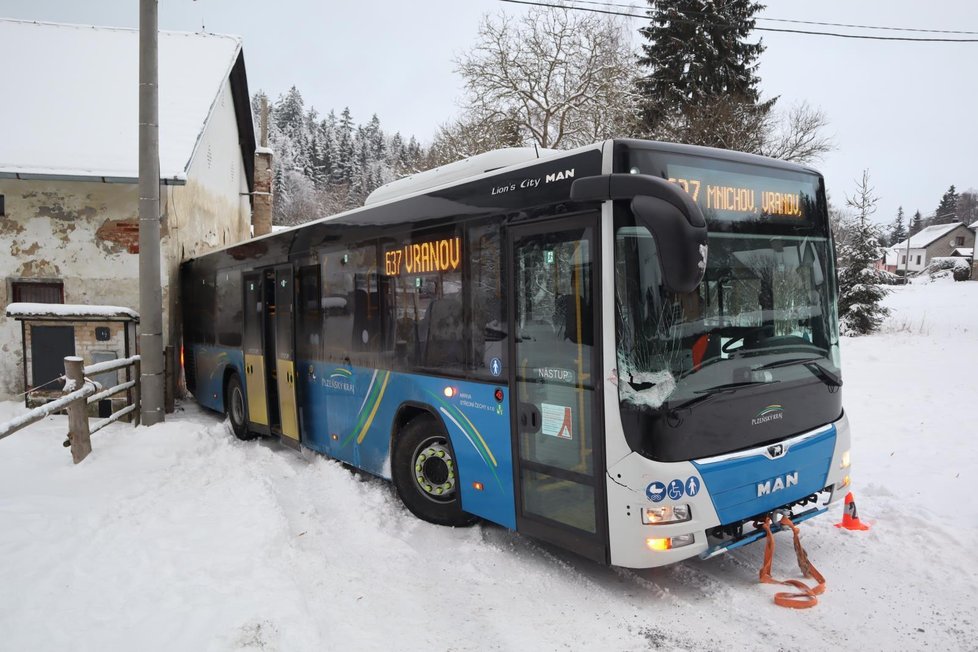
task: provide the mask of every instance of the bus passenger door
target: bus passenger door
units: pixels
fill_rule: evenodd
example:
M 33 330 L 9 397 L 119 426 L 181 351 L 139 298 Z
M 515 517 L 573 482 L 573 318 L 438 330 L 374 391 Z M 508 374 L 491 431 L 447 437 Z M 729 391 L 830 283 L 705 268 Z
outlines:
M 252 273 L 243 275 L 244 289 L 244 304 L 243 345 L 244 351 L 245 385 L 248 409 L 248 423 L 251 430 L 258 433 L 269 434 L 270 430 L 266 389 L 266 380 L 264 350 L 264 340 L 262 326 L 264 310 L 262 277 L 260 273 Z
M 291 265 L 276 267 L 274 272 L 275 286 L 274 294 L 275 306 L 275 331 L 276 379 L 281 429 L 281 434 L 297 443 L 299 439 L 296 396 L 294 328 L 294 271 Z
M 510 323 L 509 378 L 517 496 L 517 529 L 602 562 L 607 560 L 607 529 L 602 422 L 600 404 L 600 309 L 597 218 L 593 214 L 509 228 L 508 240 L 509 266 Z

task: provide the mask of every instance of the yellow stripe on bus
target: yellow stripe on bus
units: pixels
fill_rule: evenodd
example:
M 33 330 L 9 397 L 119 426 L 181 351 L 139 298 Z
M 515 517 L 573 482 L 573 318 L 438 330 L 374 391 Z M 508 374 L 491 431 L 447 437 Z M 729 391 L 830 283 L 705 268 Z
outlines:
M 368 417 L 361 432 L 358 435 L 357 440 L 357 444 L 360 444 L 366 436 L 374 418 L 380 406 L 392 372 L 387 372 L 377 398 L 371 412 Z

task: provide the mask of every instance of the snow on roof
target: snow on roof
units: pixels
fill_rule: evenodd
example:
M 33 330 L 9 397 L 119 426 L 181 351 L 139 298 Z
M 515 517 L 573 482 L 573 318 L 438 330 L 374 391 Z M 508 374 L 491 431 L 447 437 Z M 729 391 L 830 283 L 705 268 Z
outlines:
M 6 311 L 6 316 L 16 318 L 42 318 L 63 317 L 88 320 L 109 319 L 115 320 L 122 319 L 139 320 L 138 312 L 125 307 L 92 305 L 35 303 L 19 302 L 8 304 Z
M 961 222 L 952 222 L 954 223 L 928 226 L 920 231 L 909 239 L 909 248 L 914 249 L 925 248 L 942 236 L 952 231 L 956 228 L 963 225 Z M 908 248 L 908 242 L 905 240 L 891 247 L 891 249 L 898 250 Z
M 0 60 L 8 62 L 3 72 L 3 101 L 0 105 L 0 173 L 26 175 L 103 177 L 117 180 L 138 178 L 138 30 L 0 19 Z M 241 40 L 235 36 L 160 31 L 159 36 L 159 130 L 161 179 L 179 182 L 186 181 L 186 173 L 209 114 L 241 50 Z
M 968 226 L 971 229 L 978 229 L 978 221 L 976 221 Z
M 974 247 L 969 248 L 965 247 L 960 247 L 954 249 L 950 255 L 955 256 L 972 257 L 974 252 Z

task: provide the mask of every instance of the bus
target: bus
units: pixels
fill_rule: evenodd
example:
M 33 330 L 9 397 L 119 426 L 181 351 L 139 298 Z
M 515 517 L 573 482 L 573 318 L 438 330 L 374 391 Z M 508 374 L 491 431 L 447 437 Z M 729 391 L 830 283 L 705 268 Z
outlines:
M 362 207 L 221 249 L 184 263 L 181 269 L 184 369 L 187 386 L 202 406 L 226 414 L 235 436 L 274 436 L 290 447 L 311 449 L 367 473 L 391 480 L 404 507 L 423 520 L 452 527 L 486 520 L 609 565 L 649 568 L 696 556 L 708 558 L 759 539 L 764 515 L 788 515 L 796 523 L 823 513 L 848 487 L 850 434 L 842 406 L 835 262 L 823 178 L 807 167 L 743 153 L 620 138 L 567 152 L 517 148 L 488 153 L 390 183 L 371 194 Z

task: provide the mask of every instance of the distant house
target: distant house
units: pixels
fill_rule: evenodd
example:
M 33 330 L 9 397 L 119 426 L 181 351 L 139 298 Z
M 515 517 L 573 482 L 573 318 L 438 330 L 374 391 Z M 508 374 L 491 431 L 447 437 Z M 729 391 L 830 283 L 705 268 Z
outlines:
M 885 271 L 896 272 L 906 270 L 910 273 L 922 271 L 936 257 L 949 257 L 956 250 L 973 248 L 975 244 L 975 232 L 959 221 L 948 224 L 934 225 L 925 228 L 910 238 L 888 248 L 885 253 L 884 266 Z
M 0 19 L 0 60 L 5 61 L 0 111 L 0 319 L 0 399 L 24 391 L 20 326 L 3 316 L 6 305 L 13 302 L 99 304 L 139 309 L 138 278 L 138 30 L 30 22 Z M 159 36 L 159 121 L 161 196 L 161 274 L 164 302 L 164 341 L 170 345 L 179 338 L 178 265 L 185 258 L 249 237 L 255 154 L 255 137 L 241 41 L 236 37 L 208 34 L 161 32 Z M 31 346 L 57 346 L 34 341 Z

